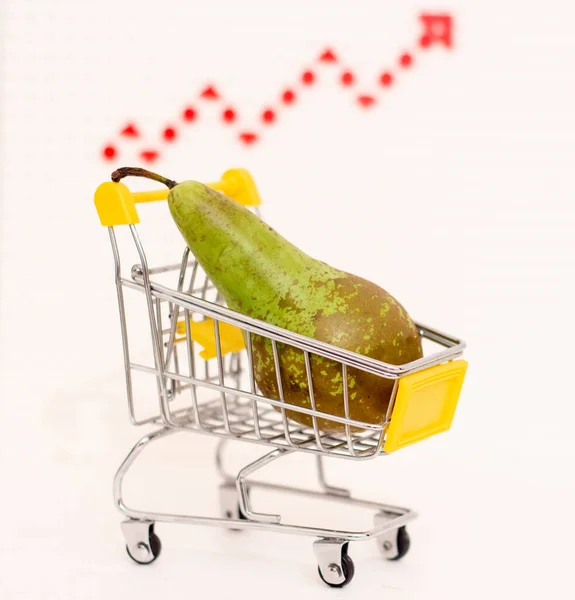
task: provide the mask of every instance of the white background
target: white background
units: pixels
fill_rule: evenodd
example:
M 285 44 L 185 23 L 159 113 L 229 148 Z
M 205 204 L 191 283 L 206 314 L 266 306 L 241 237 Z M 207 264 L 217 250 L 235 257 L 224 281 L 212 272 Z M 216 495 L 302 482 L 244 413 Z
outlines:
M 205 4 L 167 0 L 147 10 L 142 2 L 4 0 L 2 24 L 2 211 L 1 286 L 2 333 L 0 597 L 5 598 L 229 597 L 245 591 L 255 598 L 285 597 L 486 598 L 572 598 L 574 516 L 573 280 L 575 273 L 575 87 L 573 10 L 569 2 L 495 2 L 355 1 L 337 9 L 332 2 L 213 1 Z M 92 200 L 95 188 L 119 164 L 138 164 L 137 143 L 127 142 L 119 160 L 105 164 L 99 152 L 129 120 L 140 124 L 149 145 L 207 83 L 215 83 L 234 103 L 247 127 L 256 125 L 258 112 L 330 46 L 343 58 L 337 65 L 321 67 L 321 77 L 271 128 L 258 127 L 263 139 L 249 149 L 236 141 L 236 129 L 221 127 L 215 108 L 168 147 L 153 168 L 175 179 L 214 180 L 231 165 L 250 168 L 262 193 L 265 218 L 285 236 L 317 258 L 374 280 L 400 298 L 415 318 L 466 339 L 469 371 L 452 431 L 365 466 L 330 460 L 329 478 L 371 498 L 415 507 L 421 515 L 411 526 L 412 550 L 401 564 L 384 564 L 372 543 L 351 546 L 357 575 L 348 589 L 332 591 L 318 581 L 310 539 L 264 533 L 231 534 L 223 530 L 159 525 L 164 554 L 153 566 L 138 568 L 125 554 L 111 487 L 113 472 L 141 432 L 129 426 L 125 404 L 120 339 L 110 250 L 106 232 L 99 226 Z M 139 507 L 215 513 L 218 481 L 212 465 L 213 439 L 183 434 L 152 451 L 134 477 L 131 499 Z M 353 93 L 337 84 L 338 72 L 349 65 L 360 79 L 356 92 L 377 90 L 377 75 L 415 42 L 421 30 L 416 17 L 423 10 L 448 10 L 455 16 L 455 48 L 435 47 L 421 54 L 369 111 L 357 109 Z M 261 508 L 312 521 L 358 525 L 351 510 L 263 497 Z M 312 482 L 314 461 L 299 455 L 268 471 L 277 480 Z M 236 448 L 238 465 L 254 455 L 254 448 Z M 150 237 L 149 247 L 161 252 L 162 240 Z

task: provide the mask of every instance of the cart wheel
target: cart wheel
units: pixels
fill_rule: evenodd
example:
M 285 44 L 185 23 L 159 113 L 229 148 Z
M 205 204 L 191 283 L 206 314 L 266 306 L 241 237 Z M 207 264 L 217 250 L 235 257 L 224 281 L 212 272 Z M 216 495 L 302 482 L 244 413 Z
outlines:
M 405 526 L 402 526 L 392 533 L 393 538 L 387 537 L 379 541 L 382 552 L 386 559 L 391 561 L 395 561 L 399 560 L 407 554 L 410 548 L 410 538 Z
M 347 543 L 342 548 L 341 563 L 342 569 L 343 581 L 339 583 L 330 583 L 326 578 L 322 572 L 322 570 L 318 565 L 318 573 L 323 582 L 329 586 L 335 588 L 341 588 L 349 584 L 354 577 L 355 569 L 353 561 L 347 553 Z M 328 567 L 330 574 L 334 574 L 338 575 L 340 574 L 338 565 L 333 564 Z M 330 577 L 327 573 L 326 577 Z
M 148 540 L 144 542 L 138 542 L 132 549 L 126 544 L 126 550 L 128 554 L 136 563 L 145 565 L 151 563 L 157 559 L 161 552 L 161 542 L 158 536 L 153 532 L 153 525 L 151 525 L 149 529 Z

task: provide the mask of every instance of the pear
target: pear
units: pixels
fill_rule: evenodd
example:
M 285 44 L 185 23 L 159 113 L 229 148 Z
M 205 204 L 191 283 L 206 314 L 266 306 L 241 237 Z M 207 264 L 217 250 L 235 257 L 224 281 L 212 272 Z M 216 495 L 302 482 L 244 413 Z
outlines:
M 251 211 L 220 193 L 197 181 L 184 181 L 171 188 L 168 197 L 169 212 L 186 243 L 227 304 L 232 310 L 320 341 L 395 365 L 403 364 L 422 357 L 421 339 L 418 330 L 407 311 L 390 293 L 368 280 L 333 267 L 308 255 L 283 237 Z M 362 422 L 383 425 L 393 389 L 393 381 L 349 367 L 347 371 L 349 418 Z M 312 353 L 310 362 L 315 406 L 318 411 L 345 418 L 342 365 Z M 289 404 L 311 409 L 304 352 L 291 346 L 277 344 L 284 401 Z M 258 386 L 264 395 L 280 400 L 271 340 L 252 334 L 254 374 Z M 325 432 L 342 432 L 343 424 L 323 418 L 318 420 L 318 427 Z M 287 410 L 287 417 L 303 425 L 312 426 L 310 415 Z

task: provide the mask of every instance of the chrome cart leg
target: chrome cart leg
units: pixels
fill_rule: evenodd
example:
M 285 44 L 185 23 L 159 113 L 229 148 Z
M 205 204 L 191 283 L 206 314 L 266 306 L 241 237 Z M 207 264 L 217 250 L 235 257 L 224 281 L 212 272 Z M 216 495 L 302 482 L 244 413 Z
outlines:
M 241 510 L 239 501 L 237 488 L 235 482 L 225 482 L 220 485 L 219 491 L 221 512 L 222 518 L 235 520 L 242 519 L 246 519 Z
M 144 436 L 137 442 L 125 459 L 117 471 L 114 479 L 113 490 L 114 501 L 118 509 L 129 517 L 140 519 L 141 515 L 127 508 L 123 501 L 122 492 L 123 480 L 127 472 L 136 459 L 141 453 L 145 447 L 155 440 L 165 437 L 178 431 L 177 429 L 167 428 L 163 428 Z
M 344 540 L 332 538 L 326 538 L 315 541 L 313 545 L 318 564 L 318 572 L 320 577 L 325 583 L 331 587 L 343 587 L 349 583 L 352 579 L 355 571 L 353 562 L 351 558 L 348 554 L 348 542 Z
M 398 560 L 405 556 L 409 550 L 410 546 L 410 537 L 404 524 L 400 526 L 385 532 L 377 536 L 377 543 L 384 557 L 388 560 Z M 390 515 L 383 513 L 379 513 L 375 515 L 375 526 L 377 527 L 390 521 Z
M 155 560 L 160 554 L 161 550 L 161 543 L 159 538 L 154 532 L 154 523 L 150 521 L 143 521 L 132 519 L 126 519 L 121 525 L 124 536 L 126 540 L 126 549 L 129 556 L 138 564 L 149 564 Z
M 219 488 L 220 506 L 222 518 L 236 520 L 246 518 L 240 508 L 236 483 L 236 478 L 224 470 L 223 464 L 223 455 L 227 440 L 223 438 L 218 442 L 215 455 L 216 469 L 224 481 Z
M 268 523 L 279 524 L 281 520 L 281 516 L 272 514 L 258 513 L 251 511 L 247 482 L 245 481 L 246 477 L 280 457 L 292 451 L 292 449 L 278 448 L 251 463 L 239 471 L 236 480 L 236 484 L 239 500 L 240 510 L 248 520 Z
M 325 493 L 343 497 L 349 497 L 352 495 L 348 489 L 332 486 L 328 484 L 325 478 L 325 472 L 323 458 L 319 453 L 316 457 L 318 476 L 320 485 Z
M 130 467 L 146 446 L 153 441 L 164 437 L 178 430 L 163 428 L 141 438 L 132 449 L 123 462 L 115 475 L 113 489 L 114 501 L 118 509 L 128 517 L 121 525 L 126 542 L 126 549 L 129 556 L 136 562 L 140 564 L 150 564 L 161 554 L 161 542 L 154 530 L 154 521 L 148 519 L 145 514 L 128 509 L 123 501 L 122 495 L 123 479 Z
M 217 471 L 222 478 L 226 482 L 234 482 L 236 478 L 224 470 L 223 459 L 224 450 L 226 446 L 228 440 L 221 438 L 218 442 L 216 449 L 215 458 L 216 467 Z

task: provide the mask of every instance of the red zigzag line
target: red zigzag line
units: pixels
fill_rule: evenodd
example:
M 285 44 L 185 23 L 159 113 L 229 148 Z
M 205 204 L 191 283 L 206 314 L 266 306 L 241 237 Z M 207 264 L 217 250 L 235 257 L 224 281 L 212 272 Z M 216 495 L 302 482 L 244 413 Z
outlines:
M 261 125 L 268 127 L 277 122 L 279 109 L 295 104 L 301 90 L 317 85 L 319 67 L 342 65 L 341 61 L 333 49 L 327 48 L 318 56 L 316 68 L 307 68 L 300 74 L 298 85 L 292 85 L 284 88 L 279 95 L 279 102 L 276 107 L 266 106 L 259 113 Z M 222 92 L 212 83 L 206 87 L 198 94 L 198 103 L 217 103 L 222 106 L 220 114 L 223 125 L 235 127 L 238 141 L 248 146 L 253 145 L 261 139 L 261 135 L 255 131 L 240 129 L 237 109 L 233 105 L 225 102 Z M 200 112 L 196 105 L 188 105 L 183 109 L 179 118 L 164 127 L 161 136 L 162 144 L 174 144 L 178 138 L 179 126 L 192 124 L 198 120 Z M 367 110 L 376 104 L 381 91 L 390 87 L 394 83 L 396 76 L 395 69 L 388 69 L 380 73 L 378 80 L 379 89 L 371 94 L 359 92 L 355 93 L 355 99 L 358 107 Z M 432 44 L 428 35 L 420 37 L 415 50 L 410 52 L 403 52 L 396 60 L 396 69 L 409 69 L 414 65 L 415 53 L 421 49 L 426 49 Z M 339 73 L 339 81 L 342 87 L 356 90 L 357 86 L 356 75 L 350 69 L 344 68 Z M 158 159 L 161 153 L 159 148 L 142 148 L 139 153 L 140 160 L 151 163 Z M 140 128 L 131 121 L 121 128 L 120 135 L 124 138 L 139 138 Z M 106 160 L 118 159 L 117 145 L 110 143 L 102 151 L 102 157 Z M 444 45 L 451 47 L 451 43 Z

